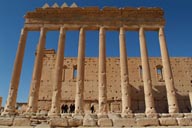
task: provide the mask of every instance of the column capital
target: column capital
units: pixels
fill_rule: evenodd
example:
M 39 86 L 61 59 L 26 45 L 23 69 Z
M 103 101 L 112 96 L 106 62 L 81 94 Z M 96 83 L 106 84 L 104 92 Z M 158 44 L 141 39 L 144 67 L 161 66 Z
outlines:
M 47 33 L 49 29 L 48 28 L 43 26 L 43 27 L 40 28 L 40 32 Z
M 164 29 L 166 27 L 164 26 L 160 26 L 159 29 Z
M 28 31 L 26 27 L 25 27 L 21 29 L 21 35 L 23 35 L 27 33 Z
M 159 30 L 159 37 L 164 36 L 164 27 L 160 27 Z
M 65 34 L 65 29 L 66 31 L 65 27 L 61 26 L 63 27 L 60 27 L 60 34 Z
M 79 34 L 84 34 L 85 33 L 85 29 L 86 28 L 82 27 L 81 26 Z
M 100 27 L 99 29 L 99 33 L 100 35 L 104 35 L 105 33 L 105 27 Z
M 125 28 L 124 27 L 120 27 L 120 33 L 118 34 L 122 35 L 120 34 L 125 34 Z

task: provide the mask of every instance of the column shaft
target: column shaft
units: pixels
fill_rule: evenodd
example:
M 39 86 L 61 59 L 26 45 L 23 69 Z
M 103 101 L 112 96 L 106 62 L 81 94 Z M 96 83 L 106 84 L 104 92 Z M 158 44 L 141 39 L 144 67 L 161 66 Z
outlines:
M 189 92 L 189 98 L 191 107 L 191 111 L 189 112 L 192 112 L 192 92 Z
M 84 67 L 85 51 L 85 33 L 84 28 L 82 28 L 80 29 L 79 38 L 79 42 L 78 53 L 77 68 L 77 77 L 76 90 L 75 105 L 75 113 L 78 114 L 82 114 L 84 111 L 83 105 L 84 103 L 83 104 L 84 96 Z
M 146 42 L 145 38 L 144 29 L 141 27 L 139 30 L 140 47 L 141 57 L 142 69 L 144 86 L 145 108 L 145 113 L 147 114 L 156 113 L 154 102 L 154 100 L 152 90 L 152 84 L 150 71 L 148 57 Z
M 22 67 L 23 60 L 25 48 L 27 36 L 27 31 L 24 27 L 21 32 L 20 38 L 19 42 L 16 56 L 14 65 L 13 69 L 12 76 L 10 83 L 10 87 L 9 91 L 6 105 L 3 114 L 2 112 L 2 116 L 4 114 L 15 114 L 15 107 L 17 95 L 18 89 L 20 78 Z
M 169 109 L 169 113 L 175 113 L 179 112 L 178 102 L 177 101 L 176 94 L 174 86 L 174 82 L 171 69 L 170 63 L 169 56 L 166 44 L 165 35 L 164 37 L 164 32 L 163 28 L 160 28 L 159 31 L 159 38 L 161 54 L 162 58 L 163 70 L 165 80 L 167 95 L 168 105 Z
M 28 106 L 27 112 L 32 113 L 36 113 L 37 111 L 38 106 L 39 90 L 41 77 L 42 71 L 43 57 L 45 45 L 46 39 L 46 32 L 45 28 L 42 27 L 41 29 L 39 41 L 36 53 L 36 58 L 35 60 L 33 72 L 31 86 L 30 93 L 29 97 Z
M 65 32 L 63 27 L 60 28 L 60 33 L 58 45 L 58 49 L 56 59 L 55 65 L 55 69 L 53 77 L 53 87 L 52 102 L 51 109 L 48 115 L 51 116 L 56 116 L 60 115 L 60 106 L 61 92 L 62 76 L 63 63 L 64 57 L 64 53 L 65 37 Z
M 120 44 L 120 62 L 121 78 L 121 84 L 122 100 L 122 114 L 127 114 L 131 112 L 131 90 L 128 77 L 128 73 L 127 56 L 126 48 L 125 33 L 124 28 L 120 28 L 119 41 L 120 41 L 119 46 Z
M 99 114 L 102 115 L 106 115 L 107 113 L 107 90 L 106 83 L 107 85 L 106 76 L 106 52 L 105 35 L 105 29 L 102 27 L 101 26 L 99 33 L 99 70 L 98 75 L 99 79 L 98 83 L 99 89 Z

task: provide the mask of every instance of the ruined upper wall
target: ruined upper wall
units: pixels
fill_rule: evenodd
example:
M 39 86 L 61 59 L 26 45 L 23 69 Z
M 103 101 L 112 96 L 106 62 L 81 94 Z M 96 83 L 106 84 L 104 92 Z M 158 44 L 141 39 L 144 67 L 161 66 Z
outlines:
M 159 8 L 135 8 L 127 7 L 121 8 L 109 7 L 105 7 L 102 9 L 97 8 L 99 7 L 83 7 L 85 8 L 77 7 L 63 7 L 53 6 L 55 7 L 51 7 L 37 8 L 36 10 L 32 12 L 28 12 L 25 16 L 26 21 L 25 24 L 66 24 L 85 25 L 101 26 L 99 25 L 109 26 L 113 26 L 118 27 L 124 25 L 148 25 L 152 26 L 154 25 L 161 26 L 165 24 L 165 20 L 163 16 L 164 14 L 163 10 Z

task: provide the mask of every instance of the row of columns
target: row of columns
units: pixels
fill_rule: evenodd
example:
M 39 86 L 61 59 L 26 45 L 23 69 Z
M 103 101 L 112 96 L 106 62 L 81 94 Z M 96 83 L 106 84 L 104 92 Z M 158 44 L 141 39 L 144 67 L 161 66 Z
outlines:
M 27 113 L 31 114 L 35 114 L 37 111 L 40 84 L 43 60 L 43 52 L 45 47 L 46 37 L 46 28 L 42 27 L 40 31 L 40 36 L 36 54 L 36 56 L 32 78 L 30 93 L 28 104 Z M 51 108 L 48 114 L 50 116 L 58 116 L 60 112 L 61 85 L 62 83 L 62 70 L 64 54 L 65 36 L 65 28 L 61 26 L 58 44 L 58 48 L 55 65 L 55 69 L 53 77 L 53 88 L 52 101 Z M 25 47 L 27 36 L 27 31 L 24 27 L 22 30 L 18 48 L 13 71 L 8 98 L 7 97 L 7 101 L 3 115 L 15 113 L 15 108 L 17 93 L 22 65 Z M 139 30 L 140 47 L 141 59 L 143 74 L 145 106 L 145 113 L 148 115 L 156 113 L 153 94 L 152 89 L 152 85 L 149 64 L 146 41 L 145 38 L 144 28 L 142 26 Z M 122 114 L 125 115 L 132 113 L 131 108 L 131 87 L 129 83 L 128 73 L 127 56 L 126 48 L 125 31 L 121 26 L 119 35 L 120 57 L 121 82 L 122 102 Z M 98 84 L 99 98 L 98 96 L 99 104 L 99 115 L 105 115 L 108 113 L 107 106 L 107 95 L 106 66 L 106 57 L 105 28 L 100 26 L 99 33 L 99 59 Z M 159 27 L 159 38 L 162 60 L 164 71 L 165 81 L 167 93 L 167 97 L 169 109 L 169 113 L 175 113 L 179 111 L 176 95 L 170 63 L 163 27 Z M 75 107 L 76 105 L 75 112 L 77 114 L 83 114 L 84 104 L 83 105 L 84 97 L 83 95 L 84 91 L 84 69 L 85 47 L 85 29 L 80 27 L 79 40 L 78 54 L 77 67 L 77 81 L 76 86 Z

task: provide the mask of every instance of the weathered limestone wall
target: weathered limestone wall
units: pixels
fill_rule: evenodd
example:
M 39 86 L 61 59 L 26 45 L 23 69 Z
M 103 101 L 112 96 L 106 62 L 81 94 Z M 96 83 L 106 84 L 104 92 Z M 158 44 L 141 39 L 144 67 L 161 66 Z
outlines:
M 181 112 L 188 112 L 191 110 L 189 96 L 189 91 L 192 90 L 192 58 L 171 58 L 171 65 L 173 73 L 174 81 L 177 93 L 178 93 L 177 98 L 178 98 L 179 106 Z M 121 98 L 120 75 L 120 62 L 119 58 L 107 58 L 106 67 L 107 65 L 107 96 L 109 111 L 121 112 Z M 131 88 L 132 108 L 133 112 L 145 112 L 145 103 L 144 98 L 143 83 L 141 74 L 142 70 L 140 69 L 141 63 L 140 58 L 128 58 L 128 70 L 130 85 L 133 87 Z M 41 81 L 39 99 L 39 109 L 49 110 L 51 106 L 52 90 L 52 81 L 55 62 L 56 57 L 55 52 L 50 50 L 45 52 L 47 53 L 44 56 L 43 67 L 43 71 Z M 84 86 L 85 90 L 84 94 L 85 106 L 85 110 L 90 111 L 90 107 L 91 103 L 95 103 L 96 110 L 98 110 L 98 58 L 85 58 L 85 77 Z M 156 111 L 160 113 L 164 112 L 168 112 L 166 92 L 165 84 L 163 76 L 161 72 L 162 63 L 161 58 L 149 58 L 150 69 L 155 102 Z M 77 62 L 77 58 L 65 58 L 64 61 L 63 71 L 62 78 L 62 92 L 61 103 L 68 103 L 66 104 L 74 103 L 75 97 L 76 76 Z

